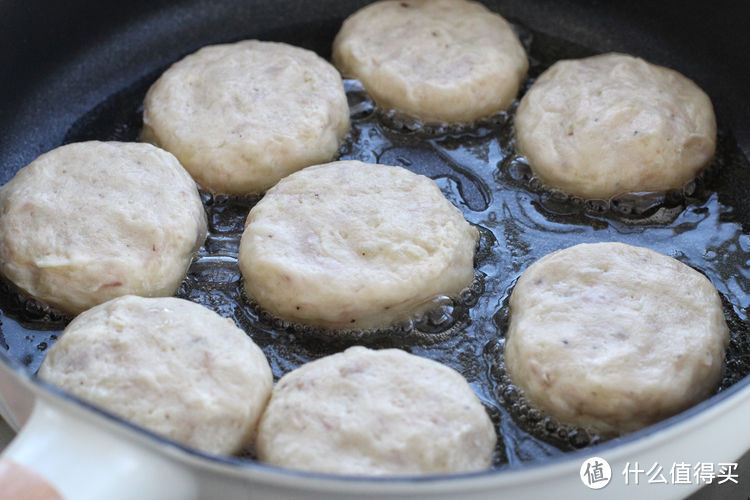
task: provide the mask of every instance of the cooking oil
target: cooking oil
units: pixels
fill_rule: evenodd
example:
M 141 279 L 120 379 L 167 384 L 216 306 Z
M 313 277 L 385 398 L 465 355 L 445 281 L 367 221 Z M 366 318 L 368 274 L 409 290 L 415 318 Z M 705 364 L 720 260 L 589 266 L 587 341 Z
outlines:
M 676 258 L 704 273 L 720 292 L 731 335 L 720 392 L 750 374 L 750 344 L 747 321 L 750 304 L 750 211 L 743 205 L 741 193 L 747 191 L 748 164 L 728 130 L 721 129 L 715 163 L 704 175 L 680 191 L 663 194 L 636 194 L 613 200 L 580 200 L 542 187 L 523 158 L 515 154 L 512 123 L 515 107 L 472 125 L 425 125 L 388 111 L 378 110 L 357 81 L 345 81 L 351 110 L 352 132 L 340 149 L 339 158 L 398 165 L 433 178 L 448 199 L 462 210 L 467 220 L 479 229 L 480 239 L 475 260 L 476 277 L 472 286 L 456 299 L 438 298 L 431 313 L 383 330 L 332 334 L 280 320 L 263 311 L 245 297 L 236 258 L 246 215 L 259 198 L 202 195 L 209 221 L 209 234 L 177 295 L 198 302 L 237 322 L 264 350 L 276 378 L 306 362 L 361 344 L 376 347 L 395 347 L 442 362 L 463 374 L 485 405 L 496 426 L 499 438 L 494 467 L 501 468 L 536 461 L 600 442 L 600 438 L 581 429 L 568 428 L 528 406 L 505 374 L 503 359 L 504 339 L 508 323 L 508 298 L 518 277 L 532 262 L 553 251 L 580 243 L 615 241 L 648 247 Z M 47 346 L 54 342 L 69 319 L 5 287 L 0 291 L 2 315 L 1 347 L 34 370 L 38 368 Z M 88 140 L 138 140 L 144 93 L 159 74 L 152 74 L 101 103 L 78 121 L 70 130 L 65 142 Z M 592 55 L 594 51 L 518 27 L 530 55 L 531 67 L 526 89 L 540 73 L 557 59 Z

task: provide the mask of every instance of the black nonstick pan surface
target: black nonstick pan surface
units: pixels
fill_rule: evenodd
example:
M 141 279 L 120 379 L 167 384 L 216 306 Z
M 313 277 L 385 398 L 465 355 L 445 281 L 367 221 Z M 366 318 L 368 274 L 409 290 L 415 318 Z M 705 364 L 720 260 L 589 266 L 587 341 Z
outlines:
M 626 52 L 675 69 L 690 77 L 712 97 L 719 123 L 719 149 L 713 167 L 685 191 L 662 197 L 617 200 L 611 204 L 553 197 L 534 182 L 522 159 L 514 154 L 511 111 L 471 127 L 427 128 L 379 113 L 355 81 L 346 81 L 354 129 L 339 153 L 341 158 L 401 165 L 434 178 L 445 193 L 481 231 L 475 283 L 458 301 L 441 301 L 435 314 L 384 332 L 361 332 L 353 337 L 330 336 L 271 318 L 244 298 L 235 257 L 245 216 L 257 197 L 203 196 L 211 233 L 177 295 L 201 303 L 234 320 L 265 350 L 277 378 L 300 364 L 355 344 L 399 348 L 438 360 L 462 372 L 480 396 L 496 424 L 500 438 L 493 468 L 501 470 L 547 460 L 597 443 L 599 438 L 579 429 L 564 428 L 525 406 L 503 375 L 502 354 L 507 317 L 507 298 L 516 279 L 527 266 L 550 251 L 580 243 L 612 240 L 646 246 L 675 257 L 705 273 L 721 293 L 732 335 L 722 393 L 750 374 L 747 316 L 750 303 L 750 206 L 749 199 L 750 107 L 750 4 L 739 2 L 680 2 L 518 1 L 484 2 L 515 25 L 531 59 L 530 82 L 555 60 L 612 51 Z M 216 1 L 30 2 L 0 1 L 0 184 L 38 155 L 64 143 L 86 140 L 137 140 L 141 122 L 141 101 L 148 87 L 169 64 L 204 45 L 253 38 L 282 41 L 309 48 L 328 58 L 332 41 L 343 19 L 366 2 L 342 1 L 300 2 Z M 0 351 L 34 371 L 69 319 L 17 294 L 7 286 L 0 285 Z

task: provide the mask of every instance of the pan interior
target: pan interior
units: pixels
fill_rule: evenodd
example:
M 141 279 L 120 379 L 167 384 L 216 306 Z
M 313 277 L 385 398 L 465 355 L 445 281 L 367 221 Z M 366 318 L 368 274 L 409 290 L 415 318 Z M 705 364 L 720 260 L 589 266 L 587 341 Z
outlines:
M 340 158 L 399 165 L 434 178 L 445 194 L 480 229 L 481 237 L 476 263 L 477 276 L 472 290 L 456 302 L 441 302 L 435 314 L 384 332 L 361 332 L 353 337 L 329 336 L 269 317 L 244 298 L 236 256 L 244 220 L 257 197 L 202 196 L 209 218 L 210 234 L 177 295 L 200 303 L 236 320 L 263 349 L 277 378 L 300 364 L 360 343 L 373 347 L 398 347 L 442 362 L 464 374 L 485 404 L 501 436 L 495 455 L 496 469 L 544 459 L 596 443 L 599 437 L 561 426 L 526 406 L 504 376 L 502 357 L 507 319 L 507 299 L 517 278 L 528 265 L 549 252 L 583 242 L 616 241 L 645 246 L 673 256 L 705 273 L 720 291 L 732 336 L 721 391 L 749 374 L 750 345 L 747 339 L 747 309 L 750 304 L 750 283 L 746 265 L 750 258 L 750 237 L 746 235 L 750 217 L 740 186 L 747 187 L 748 162 L 719 109 L 720 138 L 717 159 L 709 171 L 685 192 L 662 197 L 617 200 L 617 204 L 587 203 L 546 192 L 534 182 L 524 161 L 513 153 L 512 111 L 471 127 L 424 128 L 415 123 L 379 113 L 355 80 L 346 82 L 352 112 L 353 132 L 340 151 Z M 128 82 L 115 82 L 112 89 L 65 122 L 63 138 L 29 136 L 30 151 L 83 140 L 137 140 L 141 122 L 141 103 L 145 92 L 167 64 L 194 48 L 187 42 L 156 66 Z M 35 372 L 48 346 L 53 343 L 69 319 L 3 286 L 0 292 L 0 346 Z M 515 23 L 529 52 L 532 65 L 528 84 L 556 59 L 588 56 L 598 51 L 527 28 L 522 22 Z M 237 36 L 286 41 L 314 49 L 326 57 L 339 20 L 315 22 Z M 20 155 L 6 154 L 2 157 L 4 181 L 34 156 L 25 151 Z

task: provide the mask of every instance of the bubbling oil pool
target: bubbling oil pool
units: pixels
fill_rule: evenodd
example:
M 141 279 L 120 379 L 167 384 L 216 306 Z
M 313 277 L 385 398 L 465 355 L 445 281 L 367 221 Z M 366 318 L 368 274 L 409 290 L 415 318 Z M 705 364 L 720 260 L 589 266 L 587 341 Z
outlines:
M 750 295 L 750 241 L 737 210 L 721 195 L 721 186 L 747 171 L 748 163 L 730 136 L 721 133 L 715 166 L 683 194 L 599 202 L 584 202 L 543 190 L 535 181 L 523 159 L 513 153 L 512 110 L 470 127 L 427 127 L 378 112 L 357 81 L 346 81 L 353 127 L 350 137 L 341 148 L 340 158 L 402 166 L 435 179 L 443 192 L 480 231 L 475 282 L 457 302 L 438 297 L 438 310 L 423 319 L 381 332 L 363 332 L 353 337 L 330 336 L 276 319 L 258 309 L 243 296 L 237 254 L 245 217 L 259 197 L 202 196 L 208 214 L 209 234 L 177 295 L 202 304 L 234 320 L 263 348 L 276 378 L 306 362 L 360 344 L 378 348 L 395 347 L 442 362 L 463 374 L 485 405 L 496 426 L 499 437 L 494 466 L 500 468 L 538 460 L 595 443 L 599 440 L 580 429 L 564 428 L 525 404 L 505 374 L 502 358 L 508 319 L 507 301 L 515 281 L 527 266 L 552 251 L 585 242 L 616 241 L 648 247 L 672 256 L 705 273 L 721 293 L 731 336 L 721 391 L 750 373 L 750 343 L 746 326 Z M 36 302 L 22 298 L 0 284 L 1 321 L 0 346 L 35 371 L 68 320 Z M 136 140 L 141 126 L 141 102 L 156 73 L 110 97 L 76 122 L 64 142 L 88 140 Z M 530 82 L 556 59 L 592 55 L 591 51 L 562 40 L 552 39 L 518 28 L 531 59 Z

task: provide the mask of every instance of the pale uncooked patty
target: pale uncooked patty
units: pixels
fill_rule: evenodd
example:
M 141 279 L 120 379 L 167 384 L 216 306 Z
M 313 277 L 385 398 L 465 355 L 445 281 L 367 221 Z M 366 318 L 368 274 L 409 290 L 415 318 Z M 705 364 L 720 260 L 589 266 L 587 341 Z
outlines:
M 515 98 L 528 67 L 525 51 L 511 27 L 501 16 L 490 11 L 479 3 L 461 0 L 388 0 L 374 3 L 359 10 L 345 21 L 334 42 L 333 49 L 334 62 L 344 75 L 359 79 L 378 105 L 387 110 L 394 109 L 427 122 L 469 122 L 492 115 L 507 108 Z
M 675 71 L 626 55 L 613 53 L 576 60 L 559 61 L 542 74 L 521 101 L 515 117 L 516 144 L 520 152 L 526 156 L 534 173 L 546 186 L 588 199 L 607 199 L 630 192 L 659 192 L 682 188 L 712 161 L 716 143 L 716 122 L 710 98 L 693 82 Z
M 505 364 L 512 380 L 533 404 L 562 423 L 589 428 L 606 436 L 630 432 L 670 416 L 704 399 L 714 391 L 721 376 L 728 333 L 718 293 L 706 277 L 681 262 L 649 249 L 617 243 L 598 243 L 577 245 L 545 256 L 526 270 L 513 290 L 510 301 L 511 316 L 505 353 Z
M 231 321 L 197 304 L 177 298 L 146 298 L 125 295 L 83 313 L 70 323 L 59 340 L 49 349 L 38 373 L 39 377 L 87 401 L 100 406 L 119 416 L 181 443 L 207 452 L 229 454 L 248 448 L 255 435 L 258 421 L 270 396 L 273 382 L 270 368 L 263 353 L 251 339 Z
M 386 326 L 405 318 L 428 301 L 440 295 L 455 297 L 473 281 L 473 260 L 478 232 L 444 196 L 433 180 L 399 167 L 370 164 L 354 161 L 342 161 L 307 168 L 282 180 L 250 211 L 239 249 L 239 263 L 248 296 L 274 315 L 293 321 L 333 329 L 353 330 Z
M 0 269 L 9 280 L 32 296 L 73 315 L 112 298 L 128 294 L 148 296 L 168 296 L 174 293 L 184 278 L 193 256 L 206 237 L 206 217 L 195 183 L 174 156 L 149 144 L 92 141 L 63 146 L 41 156 L 18 172 L 13 179 L 0 189 Z
M 406 475 L 451 473 L 487 469 L 491 464 L 496 438 L 494 427 L 484 408 L 464 378 L 457 372 L 439 363 L 394 349 L 375 351 L 358 346 L 307 364 L 285 375 L 277 384 L 259 426 L 257 450 L 260 461 L 290 468 L 349 475 Z
M 332 160 L 349 128 L 349 109 L 340 76 L 334 67 L 313 52 L 285 44 L 251 40 L 205 47 L 172 65 L 149 90 L 145 99 L 142 137 L 174 153 L 200 185 L 211 191 L 235 194 L 263 191 L 288 174 L 306 166 Z

